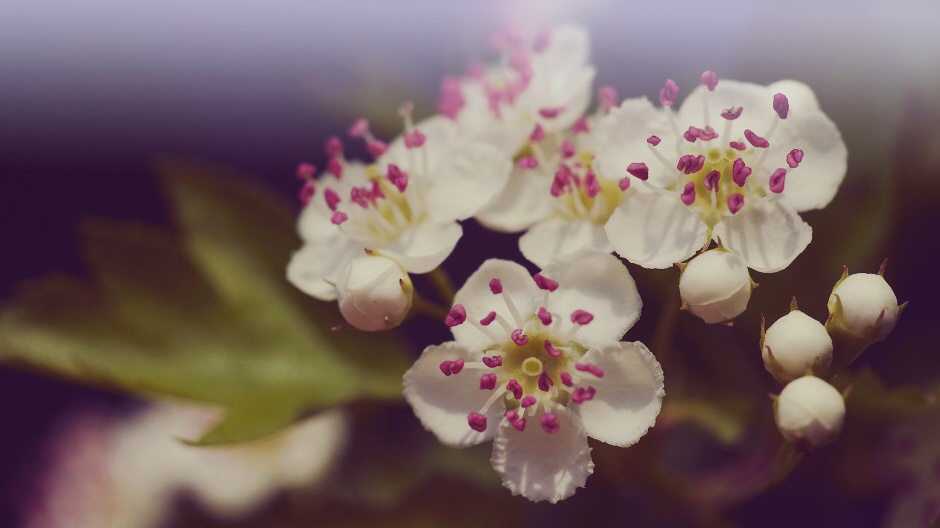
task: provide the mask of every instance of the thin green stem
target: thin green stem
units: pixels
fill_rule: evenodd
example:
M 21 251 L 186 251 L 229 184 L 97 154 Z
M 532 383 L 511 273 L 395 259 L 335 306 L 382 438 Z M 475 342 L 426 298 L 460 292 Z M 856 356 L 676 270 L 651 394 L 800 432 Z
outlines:
M 443 268 L 439 267 L 431 271 L 428 275 L 428 277 L 435 291 L 444 302 L 448 305 L 452 305 L 456 291 L 451 278 Z
M 440 305 L 424 297 L 416 291 L 413 294 L 411 316 L 423 315 L 437 321 L 443 321 L 446 317 L 449 311 L 446 307 Z

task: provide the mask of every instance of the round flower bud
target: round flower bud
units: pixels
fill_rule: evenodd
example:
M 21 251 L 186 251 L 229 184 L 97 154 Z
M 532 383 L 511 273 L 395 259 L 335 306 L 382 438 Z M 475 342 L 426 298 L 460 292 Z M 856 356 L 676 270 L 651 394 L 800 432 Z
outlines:
M 394 261 L 384 257 L 368 255 L 351 260 L 337 286 L 339 309 L 348 323 L 361 330 L 374 331 L 389 329 L 400 325 L 411 308 L 413 288 L 407 273 Z
M 827 373 L 833 359 L 833 346 L 831 338 L 823 325 L 799 310 L 792 310 L 791 312 L 777 320 L 766 330 L 762 343 L 762 355 L 765 367 L 779 383 L 785 383 L 811 373 L 822 376 Z
M 840 433 L 845 418 L 845 405 L 842 395 L 831 385 L 819 378 L 812 376 L 804 376 L 793 381 L 786 385 L 774 404 L 775 420 L 779 430 L 786 440 L 804 449 L 815 449 L 827 444 L 834 440 Z
M 898 305 L 896 296 L 891 288 L 880 274 L 859 273 L 845 276 L 837 283 L 828 301 L 830 317 L 826 324 L 827 330 L 845 352 L 845 363 L 851 362 L 870 344 L 885 339 L 895 327 L 901 311 Z
M 695 257 L 684 266 L 679 283 L 679 291 L 684 307 L 707 323 L 720 323 L 730 321 L 743 312 L 747 305 L 754 285 L 750 278 L 747 265 L 735 254 L 719 248 L 707 251 Z

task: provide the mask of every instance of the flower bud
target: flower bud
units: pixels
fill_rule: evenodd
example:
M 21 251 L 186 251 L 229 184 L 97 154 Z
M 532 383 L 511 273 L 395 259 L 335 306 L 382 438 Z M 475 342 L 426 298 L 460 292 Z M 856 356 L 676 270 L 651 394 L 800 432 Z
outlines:
M 684 265 L 679 283 L 679 291 L 684 307 L 707 323 L 720 323 L 730 321 L 745 310 L 754 285 L 750 278 L 747 266 L 739 256 L 718 247 L 700 254 Z
M 781 384 L 812 373 L 821 377 L 827 373 L 833 359 L 833 346 L 832 341 L 824 326 L 801 311 L 795 309 L 773 323 L 766 331 L 762 341 L 762 355 L 765 367 Z
M 407 273 L 393 260 L 384 257 L 368 255 L 354 259 L 348 265 L 344 274 L 337 284 L 339 309 L 348 323 L 361 330 L 374 331 L 389 329 L 398 326 L 402 322 L 412 306 L 413 287 Z
M 846 271 L 834 288 L 828 301 L 829 317 L 825 327 L 838 345 L 841 360 L 846 364 L 853 362 L 863 350 L 873 343 L 885 339 L 895 326 L 903 306 L 899 307 L 894 292 L 881 275 L 861 273 L 848 275 Z
M 774 404 L 775 420 L 779 430 L 786 440 L 803 449 L 814 449 L 825 445 L 836 439 L 841 431 L 845 415 L 845 405 L 842 395 L 833 386 L 819 378 L 812 376 L 804 376 L 793 381 L 786 385 Z

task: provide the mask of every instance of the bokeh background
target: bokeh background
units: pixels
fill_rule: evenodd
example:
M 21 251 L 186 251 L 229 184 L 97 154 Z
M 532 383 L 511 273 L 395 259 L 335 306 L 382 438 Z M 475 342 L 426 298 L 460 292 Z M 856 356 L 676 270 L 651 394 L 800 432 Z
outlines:
M 161 156 L 188 157 L 214 162 L 256 175 L 287 196 L 297 193 L 293 170 L 299 160 L 324 166 L 323 142 L 362 115 L 372 120 L 375 133 L 388 139 L 401 130 L 395 111 L 401 100 L 414 99 L 419 117 L 433 112 L 441 76 L 460 73 L 471 58 L 489 58 L 487 34 L 515 22 L 576 20 L 590 27 L 597 86 L 611 84 L 624 97 L 655 96 L 666 78 L 673 78 L 687 94 L 703 70 L 712 69 L 721 77 L 765 84 L 788 77 L 808 83 L 842 132 L 849 149 L 849 172 L 835 201 L 824 211 L 804 214 L 816 233 L 810 248 L 785 273 L 755 280 L 775 285 L 756 296 L 746 335 L 753 338 L 760 309 L 772 319 L 784 314 L 790 294 L 807 300 L 805 311 L 822 319 L 829 290 L 846 263 L 852 271 L 873 271 L 888 257 L 888 278 L 900 300 L 911 302 L 893 336 L 870 349 L 859 362 L 878 371 L 889 385 L 935 386 L 940 379 L 937 256 L 940 245 L 940 56 L 940 4 L 927 0 L 747 2 L 480 1 L 384 0 L 235 2 L 166 0 L 161 2 L 102 0 L 62 2 L 38 1 L 0 3 L 0 299 L 10 299 L 20 282 L 58 270 L 84 274 L 75 225 L 86 214 L 165 224 L 168 216 L 151 168 Z M 122 396 L 16 370 L 0 369 L 0 416 L 5 424 L 0 446 L 0 526 L 14 525 L 25 481 L 56 421 L 77 405 L 122 405 Z M 807 526 L 877 526 L 888 500 L 884 495 L 867 505 L 821 483 L 811 460 L 791 478 L 826 488 L 818 501 L 796 503 L 802 517 L 772 491 L 739 510 L 735 519 L 745 526 L 769 526 L 800 519 Z M 489 255 L 479 250 L 492 239 L 472 227 L 448 265 L 458 280 Z M 501 237 L 487 251 L 516 258 L 513 237 Z M 651 301 L 636 332 L 649 332 L 657 303 Z M 693 362 L 681 372 L 684 378 L 711 375 Z M 552 518 L 544 509 L 526 519 L 536 524 Z M 694 337 L 679 337 L 677 348 L 695 347 Z M 414 335 L 428 326 L 405 327 Z M 631 268 L 642 282 L 644 271 Z

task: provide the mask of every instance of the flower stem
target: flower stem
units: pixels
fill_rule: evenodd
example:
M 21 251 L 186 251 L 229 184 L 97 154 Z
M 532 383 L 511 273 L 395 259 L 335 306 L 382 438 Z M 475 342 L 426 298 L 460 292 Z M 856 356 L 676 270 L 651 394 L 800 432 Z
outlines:
M 412 301 L 412 315 L 423 315 L 437 321 L 443 321 L 446 317 L 449 311 L 447 308 L 429 300 L 416 291 L 414 291 Z
M 452 305 L 456 290 L 450 277 L 444 269 L 440 267 L 438 267 L 428 273 L 428 277 L 435 291 L 447 305 Z

